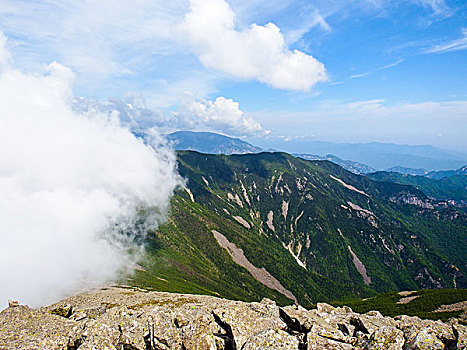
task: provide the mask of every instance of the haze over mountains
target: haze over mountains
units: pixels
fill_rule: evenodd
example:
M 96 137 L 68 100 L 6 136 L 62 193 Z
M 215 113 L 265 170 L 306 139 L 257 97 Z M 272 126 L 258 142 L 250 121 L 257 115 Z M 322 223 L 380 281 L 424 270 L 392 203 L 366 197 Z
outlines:
M 219 154 L 235 154 L 258 153 L 263 151 L 261 147 L 254 146 L 243 140 L 222 135 L 210 132 L 177 131 L 168 135 L 167 136 L 168 141 L 172 143 L 174 148 L 178 150 L 194 150 L 202 153 Z
M 405 168 L 405 172 L 425 172 L 445 170 L 455 170 L 467 164 L 467 155 L 444 150 L 428 145 L 400 145 L 388 143 L 361 143 L 357 144 L 335 143 L 317 141 L 309 142 L 300 141 L 280 142 L 273 143 L 276 145 L 275 150 L 280 150 L 299 155 L 304 158 L 310 160 L 314 159 L 329 160 L 351 171 L 358 173 L 368 173 L 377 170 L 384 170 L 392 168 L 393 170 Z M 182 150 L 194 150 L 205 153 L 220 154 L 231 154 L 256 153 L 265 150 L 260 147 L 254 146 L 240 139 L 207 132 L 180 131 L 168 135 L 168 139 L 173 142 L 175 149 Z

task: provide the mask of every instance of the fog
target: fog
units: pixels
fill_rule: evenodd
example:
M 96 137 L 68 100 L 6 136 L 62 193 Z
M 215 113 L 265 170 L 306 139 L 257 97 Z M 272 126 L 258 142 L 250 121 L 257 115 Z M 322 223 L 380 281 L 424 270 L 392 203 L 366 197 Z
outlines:
M 155 227 L 165 219 L 172 193 L 179 181 L 176 171 L 175 154 L 163 144 L 155 130 L 149 143 L 137 138 L 127 129 L 121 126 L 117 114 L 104 114 L 91 111 L 81 114 L 73 111 L 71 107 L 74 75 L 70 69 L 54 62 L 37 72 L 22 72 L 16 68 L 5 47 L 5 37 L 0 34 L 0 309 L 12 298 L 33 306 L 51 303 L 66 295 L 110 282 L 131 271 L 143 252 L 142 239 L 148 228 Z M 141 208 L 150 208 L 150 214 L 141 222 L 137 216 Z

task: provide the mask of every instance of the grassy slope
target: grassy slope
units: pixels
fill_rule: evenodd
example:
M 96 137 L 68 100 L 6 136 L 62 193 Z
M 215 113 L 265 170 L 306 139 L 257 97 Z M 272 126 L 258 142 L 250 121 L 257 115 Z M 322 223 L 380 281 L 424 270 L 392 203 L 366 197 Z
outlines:
M 137 271 L 133 284 L 166 291 L 211 294 L 239 300 L 258 300 L 265 296 L 276 300 L 282 304 L 290 302 L 284 296 L 263 286 L 244 269 L 235 264 L 225 250 L 219 248 L 210 230 L 216 229 L 244 251 L 247 258 L 257 267 L 264 267 L 295 295 L 303 306 L 318 301 L 345 299 L 355 296 L 371 296 L 384 291 L 428 288 L 433 286 L 430 278 L 444 286 L 452 286 L 453 276 L 452 263 L 465 270 L 466 229 L 465 218 L 450 220 L 443 212 L 424 210 L 412 205 L 391 204 L 387 199 L 404 190 L 423 198 L 424 194 L 411 187 L 390 183 L 375 182 L 365 177 L 352 174 L 329 162 L 311 162 L 294 158 L 288 155 L 267 153 L 258 155 L 228 156 L 205 155 L 194 152 L 179 152 L 179 168 L 196 200 L 195 204 L 182 188 L 173 199 L 171 221 L 149 236 L 148 254 L 142 265 L 147 271 Z M 365 265 L 373 283 L 367 287 L 353 264 L 347 245 L 351 247 Z M 367 218 L 352 210 L 343 208 L 349 201 L 375 213 L 377 228 L 370 224 Z M 308 270 L 303 269 L 283 247 L 283 243 L 292 247 L 307 264 Z M 329 176 L 334 176 L 368 193 L 368 197 L 347 189 Z M 235 214 L 249 221 L 252 227 L 249 231 L 232 219 Z M 266 226 L 269 210 L 274 212 L 275 233 Z M 285 200 L 290 204 L 287 216 L 281 215 L 281 206 Z M 229 199 L 228 193 L 239 196 L 242 206 Z M 467 285 L 465 277 L 457 276 L 458 287 Z M 297 187 L 299 180 L 303 187 L 300 191 Z M 245 200 L 243 186 L 250 202 Z M 343 237 L 339 236 L 337 228 L 341 230 Z
M 366 299 L 355 299 L 331 302 L 335 306 L 341 306 L 345 305 L 349 306 L 355 311 L 361 313 L 365 313 L 371 310 L 378 310 L 385 316 L 389 316 L 393 317 L 399 315 L 418 316 L 422 318 L 446 320 L 452 317 L 458 317 L 463 311 L 433 312 L 442 305 L 448 305 L 467 300 L 467 289 L 439 289 L 435 290 L 423 290 L 417 291 L 409 295 L 411 297 L 418 297 L 413 300 L 404 304 L 396 303 L 404 297 L 395 292 L 390 292 Z
M 367 174 L 367 176 L 376 181 L 387 181 L 402 184 L 411 185 L 418 188 L 429 196 L 441 200 L 447 200 L 451 199 L 460 202 L 467 202 L 467 176 L 463 175 L 455 175 L 439 179 L 433 179 L 423 176 L 404 175 L 396 172 L 374 172 L 376 173 Z

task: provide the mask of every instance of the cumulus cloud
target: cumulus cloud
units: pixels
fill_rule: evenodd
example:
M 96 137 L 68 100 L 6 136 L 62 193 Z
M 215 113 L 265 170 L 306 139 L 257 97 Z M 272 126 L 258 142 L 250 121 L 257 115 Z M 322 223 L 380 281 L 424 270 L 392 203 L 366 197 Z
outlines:
M 250 116 L 245 115 L 240 108 L 239 103 L 221 96 L 212 101 L 206 99 L 196 100 L 192 93 L 188 90 L 178 96 L 177 111 L 171 111 L 148 107 L 143 96 L 136 94 L 129 94 L 123 99 L 111 98 L 104 102 L 96 100 L 90 100 L 82 97 L 73 99 L 73 110 L 82 113 L 103 113 L 110 117 L 117 116 L 122 124 L 133 132 L 146 134 L 147 130 L 156 127 L 162 132 L 171 132 L 175 130 L 205 130 L 238 136 L 264 135 L 270 132 L 263 128 L 261 124 Z
M 244 115 L 239 106 L 239 103 L 221 96 L 217 97 L 215 101 L 205 100 L 196 101 L 190 93 L 187 92 L 180 97 L 178 110 L 173 113 L 177 120 L 177 127 L 187 129 L 207 128 L 227 134 L 239 136 L 254 135 L 269 133 L 263 129 L 260 123 L 248 116 Z
M 254 79 L 279 89 L 307 91 L 320 81 L 326 81 L 327 77 L 324 65 L 313 57 L 297 50 L 290 51 L 286 45 L 284 37 L 279 28 L 274 23 L 269 23 L 263 26 L 252 24 L 248 29 L 241 31 L 235 30 L 235 16 L 233 10 L 225 0 L 190 0 L 190 11 L 186 16 L 181 28 L 183 35 L 189 39 L 193 52 L 197 55 L 204 66 L 221 71 L 242 79 Z
M 155 227 L 165 216 L 171 195 L 178 181 L 175 169 L 175 155 L 163 146 L 151 146 L 137 138 L 111 115 L 96 112 L 78 113 L 71 109 L 73 74 L 71 70 L 57 63 L 50 64 L 41 72 L 27 74 L 13 68 L 8 63 L 8 52 L 0 45 L 0 196 L 0 298 L 0 303 L 4 305 L 9 297 L 34 305 L 48 303 L 82 288 L 92 287 L 114 279 L 121 273 L 131 269 L 142 250 L 141 242 L 148 227 Z M 142 208 L 146 208 L 145 221 L 140 215 Z

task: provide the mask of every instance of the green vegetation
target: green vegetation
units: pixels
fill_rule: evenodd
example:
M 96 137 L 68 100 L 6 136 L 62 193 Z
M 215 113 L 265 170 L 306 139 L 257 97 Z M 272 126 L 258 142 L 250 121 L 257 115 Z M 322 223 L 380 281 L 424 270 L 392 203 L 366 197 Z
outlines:
M 452 317 L 459 317 L 463 311 L 455 311 L 435 312 L 440 306 L 453 304 L 467 300 L 467 289 L 439 289 L 435 290 L 425 290 L 415 291 L 406 296 L 401 295 L 397 292 L 390 292 L 366 299 L 356 299 L 332 302 L 330 303 L 335 306 L 341 306 L 346 305 L 350 307 L 355 311 L 359 313 L 365 313 L 372 310 L 376 310 L 380 311 L 382 315 L 393 317 L 399 315 L 419 316 L 420 318 L 446 321 Z M 400 303 L 405 298 L 412 298 L 406 303 Z
M 132 283 L 141 287 L 165 291 L 215 295 L 238 300 L 259 300 L 264 297 L 275 299 L 280 305 L 291 303 L 290 299 L 258 282 L 248 271 L 234 262 L 227 251 L 219 246 L 212 233 L 215 229 L 243 251 L 247 259 L 257 268 L 264 268 L 297 297 L 299 303 L 306 306 L 318 301 L 340 300 L 369 297 L 392 290 L 414 290 L 430 288 L 467 288 L 467 262 L 467 221 L 465 213 L 453 207 L 434 207 L 423 192 L 413 187 L 390 182 L 380 182 L 351 173 L 328 161 L 307 161 L 282 153 L 264 153 L 252 155 L 210 155 L 185 151 L 179 153 L 179 172 L 186 180 L 186 190 L 180 187 L 172 201 L 172 210 L 169 221 L 148 236 L 147 253 L 141 264 L 144 270 L 136 271 Z M 372 281 L 367 285 L 357 268 L 350 249 L 358 258 Z M 250 228 L 245 227 L 234 217 L 240 217 Z M 406 203 L 408 198 L 417 205 Z
M 278 301 L 281 305 L 290 304 L 290 300 L 279 293 L 264 286 L 253 278 L 245 269 L 234 263 L 226 251 L 219 247 L 211 232 L 211 227 L 216 227 L 215 222 L 209 217 L 210 213 L 197 204 L 179 196 L 174 196 L 172 203 L 172 213 L 170 222 L 160 227 L 158 231 L 149 233 L 145 258 L 140 263 L 145 271 L 136 271 L 132 281 L 134 285 L 161 291 L 211 295 L 224 297 L 237 300 L 260 300 L 264 296 Z
M 433 179 L 423 176 L 417 176 L 401 174 L 396 172 L 376 172 L 374 173 L 367 174 L 368 177 L 376 181 L 385 181 L 414 186 L 422 191 L 427 195 L 438 200 L 454 200 L 458 202 L 467 202 L 467 175 L 454 175 L 440 179 Z

